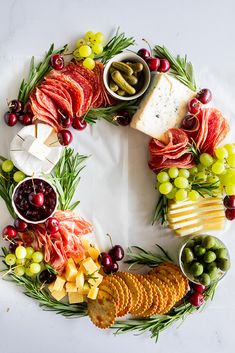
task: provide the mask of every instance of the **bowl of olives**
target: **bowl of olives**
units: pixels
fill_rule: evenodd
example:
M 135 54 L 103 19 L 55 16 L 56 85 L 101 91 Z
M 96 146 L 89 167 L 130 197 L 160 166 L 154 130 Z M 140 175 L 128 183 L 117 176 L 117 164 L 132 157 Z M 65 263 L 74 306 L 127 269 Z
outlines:
M 192 237 L 186 241 L 183 245 L 180 250 L 179 257 L 179 263 L 182 271 L 185 275 L 191 282 L 208 286 L 220 280 L 226 274 L 230 267 L 230 259 L 227 247 L 224 244 L 221 240 L 216 237 L 209 235 L 201 235 Z

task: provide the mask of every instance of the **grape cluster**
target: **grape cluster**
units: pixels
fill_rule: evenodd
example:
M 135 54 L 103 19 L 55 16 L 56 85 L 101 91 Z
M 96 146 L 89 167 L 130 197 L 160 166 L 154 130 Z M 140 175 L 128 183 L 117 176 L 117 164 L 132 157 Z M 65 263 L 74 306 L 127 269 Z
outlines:
M 1 165 L 1 169 L 4 173 L 8 174 L 7 176 L 9 179 L 9 174 L 12 173 L 13 173 L 12 178 L 13 176 L 13 180 L 17 183 L 21 182 L 26 177 L 24 173 L 21 171 L 14 169 L 15 168 L 13 162 L 10 160 L 4 160 Z
M 10 266 L 11 271 L 13 271 L 15 275 L 19 276 L 23 276 L 26 275 L 30 277 L 31 277 L 39 273 L 41 270 L 42 265 L 41 264 L 43 260 L 43 253 L 39 251 L 35 251 L 32 247 L 25 247 L 21 245 L 19 245 L 15 250 L 14 254 L 11 253 L 7 254 L 4 260 L 7 265 Z
M 91 31 L 87 31 L 89 32 L 86 32 L 84 38 L 81 38 L 77 40 L 76 44 L 76 48 L 73 53 L 74 58 L 77 60 L 82 61 L 83 66 L 91 70 L 94 69 L 95 65 L 94 57 L 97 55 L 101 54 L 103 51 L 103 44 L 104 37 L 102 33 L 100 32 L 95 33 Z
M 224 190 L 227 195 L 235 195 L 235 144 L 226 144 L 225 146 L 216 148 L 215 157 L 207 153 L 202 153 L 199 158 L 199 162 L 196 166 L 189 169 L 182 169 L 174 167 L 164 170 L 157 174 L 157 187 L 160 193 L 165 195 L 169 199 L 174 199 L 177 201 L 185 201 L 187 198 L 193 201 L 199 200 L 200 194 L 197 190 L 199 185 L 201 187 L 205 186 L 204 191 L 206 194 L 206 189 L 212 185 L 214 193 Z

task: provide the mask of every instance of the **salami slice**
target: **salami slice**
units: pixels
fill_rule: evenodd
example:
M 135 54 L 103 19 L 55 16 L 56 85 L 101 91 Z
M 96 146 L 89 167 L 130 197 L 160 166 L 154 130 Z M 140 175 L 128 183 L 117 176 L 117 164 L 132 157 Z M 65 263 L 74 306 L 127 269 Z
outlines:
M 70 95 L 66 89 L 61 85 L 49 84 L 49 83 L 45 81 L 38 87 L 43 88 L 45 88 L 51 90 L 52 90 L 57 94 L 61 96 L 63 98 L 67 100 L 69 104 L 72 104 L 72 100 Z
M 58 117 L 58 111 L 56 106 L 52 99 L 42 91 L 38 88 L 37 87 L 35 91 L 36 93 L 36 99 L 39 105 L 45 109 L 48 112 L 53 115 L 53 116 L 56 120 Z
M 81 110 L 84 100 L 84 95 L 82 87 L 70 77 L 62 73 L 59 73 L 54 71 L 50 73 L 49 73 L 46 78 L 46 82 L 48 79 L 55 79 L 63 84 L 67 89 L 72 99 L 72 106 L 74 114 L 75 115 L 80 116 Z
M 73 114 L 72 105 L 65 99 L 61 96 L 54 92 L 55 91 L 51 89 L 47 89 L 43 87 L 41 87 L 41 90 L 49 97 L 53 100 L 58 107 L 58 111 L 59 110 L 66 114 L 68 117 L 73 118 Z
M 177 167 L 178 168 L 190 168 L 194 166 L 195 164 L 194 160 L 193 162 L 193 157 L 191 153 L 186 153 L 177 159 L 167 159 L 164 161 L 163 162 L 163 157 L 159 156 L 153 157 L 151 161 L 149 161 L 149 166 L 152 171 L 156 173 L 165 168 Z

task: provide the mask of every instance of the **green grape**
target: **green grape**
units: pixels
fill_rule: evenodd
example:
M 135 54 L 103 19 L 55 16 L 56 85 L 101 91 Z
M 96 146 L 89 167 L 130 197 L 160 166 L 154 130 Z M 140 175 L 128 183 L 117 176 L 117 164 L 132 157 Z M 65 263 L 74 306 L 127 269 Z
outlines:
M 232 178 L 231 174 L 227 173 L 221 176 L 221 181 L 224 186 L 227 186 L 233 184 L 231 178 L 232 180 Z
M 79 48 L 79 52 L 80 56 L 85 58 L 89 56 L 92 52 L 91 48 L 89 47 L 91 46 L 85 45 L 84 45 Z
M 37 274 L 41 271 L 41 267 L 40 264 L 36 263 L 31 263 L 29 268 L 32 274 Z
M 43 261 L 43 256 L 42 252 L 37 251 L 33 253 L 32 256 L 32 261 L 35 263 L 39 263 Z
M 12 171 L 14 167 L 14 165 L 12 161 L 10 160 L 5 160 L 2 164 L 1 166 L 3 171 L 7 173 Z
M 177 190 L 176 188 L 173 188 L 169 193 L 165 195 L 168 199 L 174 199 L 175 198 L 175 194 Z
M 31 247 L 26 247 L 26 259 L 31 259 L 34 252 L 34 249 Z
M 200 198 L 200 194 L 195 190 L 191 190 L 188 194 L 188 198 L 192 201 L 196 201 Z
M 212 169 L 213 173 L 218 174 L 220 174 L 224 172 L 225 168 L 225 167 L 224 163 L 218 160 L 219 161 L 217 161 L 212 165 Z
M 23 266 L 18 266 L 14 268 L 14 274 L 18 276 L 23 276 L 25 273 L 25 267 Z
M 25 257 L 24 259 L 16 259 L 16 265 L 25 265 L 26 261 Z
M 31 272 L 30 268 L 25 268 L 25 274 L 29 277 L 31 277 L 35 275 Z
M 190 175 L 193 176 L 198 172 L 198 168 L 197 167 L 193 167 L 189 169 Z
M 78 60 L 81 60 L 82 58 L 80 54 L 79 49 L 78 48 L 74 50 L 73 53 L 73 57 Z
M 229 166 L 235 168 L 235 155 L 229 155 L 227 158 L 227 162 Z
M 179 169 L 179 176 L 186 178 L 189 178 L 190 174 L 189 170 L 182 168 L 183 169 Z
M 179 189 L 181 190 L 176 191 L 175 196 L 176 201 L 185 201 L 183 200 L 187 199 L 187 195 L 188 195 L 187 191 L 183 189 Z
M 211 166 L 212 165 L 214 161 L 212 156 L 210 154 L 206 153 L 202 153 L 200 156 L 200 160 L 201 164 L 207 167 Z
M 104 36 L 102 32 L 97 32 L 94 37 L 93 40 L 94 41 L 97 43 L 102 43 L 104 39 Z
M 218 147 L 215 151 L 215 153 L 216 157 L 220 160 L 222 160 L 228 157 L 228 152 L 226 148 L 222 147 Z
M 197 165 L 197 168 L 200 173 L 201 171 L 205 172 L 206 168 L 205 166 L 200 163 Z
M 95 57 L 94 53 L 91 53 L 88 57 L 88 58 L 93 59 L 94 59 L 94 55 Z
M 10 266 L 14 265 L 16 262 L 16 256 L 13 254 L 10 254 L 6 255 L 5 259 L 4 259 L 7 265 Z
M 177 188 L 182 189 L 184 189 L 188 187 L 188 180 L 186 178 L 182 177 L 178 177 L 174 180 L 174 184 Z
M 157 181 L 160 181 L 158 182 L 163 183 L 169 181 L 169 177 L 168 173 L 163 171 L 163 172 L 158 173 L 157 176 Z
M 16 183 L 18 183 L 24 180 L 26 176 L 22 171 L 18 171 L 14 173 L 13 178 Z
M 85 33 L 85 37 L 84 35 L 86 41 L 90 42 L 94 39 L 95 33 L 91 31 L 89 31 Z
M 92 45 L 92 49 L 95 54 L 101 54 L 103 52 L 103 48 L 102 44 L 98 43 L 96 43 Z
M 161 184 L 160 184 L 159 188 L 159 192 L 162 194 L 166 195 L 166 194 L 170 193 L 173 188 L 173 185 L 169 182 L 165 182 Z
M 170 167 L 172 168 L 169 168 L 168 173 L 171 179 L 172 177 L 173 179 L 177 177 L 179 175 L 179 171 L 178 168 L 174 167 Z
M 84 45 L 86 45 L 86 42 L 84 38 L 79 38 L 81 39 L 78 39 L 76 43 L 76 47 L 78 48 Z
M 235 185 L 227 185 L 225 189 L 226 189 L 226 194 L 230 196 L 235 195 Z
M 202 172 L 198 172 L 196 176 L 196 180 L 201 181 L 206 181 L 207 180 L 207 176 L 205 172 L 206 171 L 200 171 Z
M 235 146 L 232 144 L 227 144 L 223 147 L 227 150 L 228 154 L 228 155 L 232 155 L 235 154 Z
M 94 60 L 90 58 L 86 58 L 83 62 L 83 66 L 91 70 L 93 70 L 95 67 L 95 62 Z
M 214 175 L 216 176 L 212 176 L 208 177 L 207 181 L 210 183 L 218 183 L 219 185 L 220 180 L 218 176 Z
M 15 251 L 15 254 L 18 259 L 24 259 L 26 256 L 26 251 L 25 247 L 21 246 L 18 246 Z

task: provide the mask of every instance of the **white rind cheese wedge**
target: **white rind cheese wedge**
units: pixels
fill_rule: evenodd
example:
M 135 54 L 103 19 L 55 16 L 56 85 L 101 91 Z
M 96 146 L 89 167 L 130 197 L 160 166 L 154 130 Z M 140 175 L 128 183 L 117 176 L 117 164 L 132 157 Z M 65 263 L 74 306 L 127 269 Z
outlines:
M 178 127 L 187 113 L 187 105 L 188 101 L 195 97 L 195 92 L 194 92 L 188 88 L 178 80 L 167 74 L 159 73 L 153 76 L 150 86 L 141 102 L 137 111 L 134 115 L 130 126 L 150 136 L 162 140 L 164 134 L 169 128 Z
M 223 202 L 222 195 L 218 195 L 218 197 L 208 197 L 202 198 L 197 201 L 192 201 L 188 200 L 181 202 L 172 203 L 169 205 L 168 214 L 169 227 L 176 232 L 179 236 L 184 236 L 192 234 L 202 234 L 206 231 L 219 230 L 223 230 L 225 223 L 225 214 Z
M 27 175 L 29 176 L 36 175 L 46 174 L 50 173 L 59 160 L 60 158 L 63 147 L 61 145 L 53 143 L 58 140 L 55 132 L 52 127 L 48 125 L 39 123 L 41 124 L 27 126 L 20 130 L 16 136 L 13 139 L 10 145 L 10 155 L 11 159 L 16 167 Z

